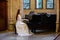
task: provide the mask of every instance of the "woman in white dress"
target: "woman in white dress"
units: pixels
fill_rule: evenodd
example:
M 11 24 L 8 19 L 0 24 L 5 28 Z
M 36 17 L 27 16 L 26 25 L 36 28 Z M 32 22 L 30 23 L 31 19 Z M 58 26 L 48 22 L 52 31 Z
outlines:
M 23 19 L 21 17 L 21 13 L 20 15 L 21 11 L 19 9 L 16 17 L 17 21 L 16 19 L 16 31 L 19 36 L 28 36 L 33 34 L 30 34 L 30 32 L 27 25 L 22 21 Z

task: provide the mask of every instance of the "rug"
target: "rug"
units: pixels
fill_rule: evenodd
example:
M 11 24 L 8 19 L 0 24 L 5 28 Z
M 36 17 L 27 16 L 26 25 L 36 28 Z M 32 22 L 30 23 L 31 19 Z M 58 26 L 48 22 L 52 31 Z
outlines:
M 60 40 L 60 34 L 58 34 L 54 40 Z

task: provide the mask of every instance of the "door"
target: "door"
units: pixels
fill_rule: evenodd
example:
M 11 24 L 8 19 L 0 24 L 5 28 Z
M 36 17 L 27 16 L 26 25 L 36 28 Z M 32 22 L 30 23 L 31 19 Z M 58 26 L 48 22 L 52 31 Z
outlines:
M 6 0 L 0 0 L 0 31 L 3 31 L 7 29 L 7 4 Z

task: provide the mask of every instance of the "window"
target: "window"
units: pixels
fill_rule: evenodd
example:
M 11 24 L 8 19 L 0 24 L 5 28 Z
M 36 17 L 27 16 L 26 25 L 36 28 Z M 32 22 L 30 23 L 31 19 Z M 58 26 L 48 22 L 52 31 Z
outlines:
M 53 9 L 54 7 L 54 0 L 45 0 L 47 1 L 46 4 L 46 8 L 49 9 Z
M 30 0 L 23 0 L 23 8 L 25 9 L 29 9 L 30 7 Z
M 40 9 L 43 8 L 43 0 L 36 0 L 36 4 L 34 5 L 36 5 L 36 9 Z

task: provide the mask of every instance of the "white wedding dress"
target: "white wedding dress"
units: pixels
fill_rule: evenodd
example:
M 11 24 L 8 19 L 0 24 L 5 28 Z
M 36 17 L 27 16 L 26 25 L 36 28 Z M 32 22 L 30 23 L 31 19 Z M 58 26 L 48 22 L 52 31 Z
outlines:
M 28 36 L 32 35 L 29 30 L 27 25 L 23 22 L 22 23 L 22 19 L 20 15 L 19 14 L 17 19 L 16 26 L 16 30 L 18 35 L 21 36 Z

